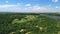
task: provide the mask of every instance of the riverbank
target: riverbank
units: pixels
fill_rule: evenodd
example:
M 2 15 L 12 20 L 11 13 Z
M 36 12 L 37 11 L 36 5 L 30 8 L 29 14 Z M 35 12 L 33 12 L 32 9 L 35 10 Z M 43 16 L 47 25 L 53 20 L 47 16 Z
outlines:
M 54 20 L 60 21 L 60 16 L 52 15 L 44 14 L 40 14 L 41 16 L 45 16 L 51 18 L 52 19 L 56 19 Z

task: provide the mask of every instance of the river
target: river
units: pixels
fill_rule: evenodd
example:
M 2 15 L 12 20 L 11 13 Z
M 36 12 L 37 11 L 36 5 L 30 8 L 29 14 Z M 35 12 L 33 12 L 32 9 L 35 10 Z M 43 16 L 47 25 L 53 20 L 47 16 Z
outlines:
M 59 21 L 60 21 L 60 16 L 55 16 L 44 14 L 40 14 L 41 16 L 45 16 L 56 20 Z

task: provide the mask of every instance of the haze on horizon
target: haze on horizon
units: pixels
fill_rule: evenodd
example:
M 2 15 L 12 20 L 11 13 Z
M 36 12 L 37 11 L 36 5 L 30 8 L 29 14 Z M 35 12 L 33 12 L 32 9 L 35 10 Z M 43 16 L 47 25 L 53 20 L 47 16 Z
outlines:
M 60 0 L 0 0 L 0 12 L 32 12 L 39 13 L 52 12 L 60 12 Z

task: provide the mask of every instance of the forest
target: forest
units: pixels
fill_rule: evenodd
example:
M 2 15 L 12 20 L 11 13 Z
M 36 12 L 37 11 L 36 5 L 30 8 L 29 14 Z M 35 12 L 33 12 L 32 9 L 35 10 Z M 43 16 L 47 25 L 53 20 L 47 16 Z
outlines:
M 40 14 L 32 14 L 34 13 L 30 14 L 26 14 L 16 13 L 2 13 L 4 14 L 0 14 L 0 34 L 59 34 L 60 32 L 60 22 L 56 20 L 49 18 L 45 16 L 40 16 Z

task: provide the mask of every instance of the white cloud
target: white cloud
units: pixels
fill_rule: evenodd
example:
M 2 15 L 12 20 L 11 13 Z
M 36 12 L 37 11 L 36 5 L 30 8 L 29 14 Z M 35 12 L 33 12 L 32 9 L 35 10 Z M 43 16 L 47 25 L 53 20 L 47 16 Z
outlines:
M 11 5 L 5 4 L 4 5 L 0 5 L 0 6 L 4 7 L 2 6 L 9 7 L 16 7 L 21 6 L 21 4 L 17 4 L 13 5 L 9 4 Z
M 57 0 L 52 0 L 52 2 L 56 2 L 55 3 L 59 1 Z
M 55 8 L 59 8 L 57 5 Z
M 25 11 L 35 12 L 36 13 L 43 12 L 47 10 L 47 7 L 39 6 L 31 6 L 33 7 L 29 7 L 25 8 Z
M 31 4 L 27 4 L 24 6 L 33 6 Z
M 27 7 L 24 5 L 26 7 L 22 8 L 22 6 L 17 4 L 15 5 L 0 5 L 0 11 L 11 12 L 9 11 L 14 12 L 33 12 L 37 13 L 48 12 L 59 12 L 60 11 L 60 7 L 56 6 L 55 8 L 51 7 L 47 6 L 49 7 L 43 6 L 37 6 L 39 5 L 32 6 L 32 5 Z
M 49 4 L 48 7 L 51 7 L 51 4 Z
M 4 1 L 7 3 L 8 3 L 8 1 Z
M 21 10 L 22 9 L 17 6 L 19 5 L 0 5 L 0 11 L 10 11 L 14 12 L 15 11 L 16 12 L 17 10 L 17 12 Z
M 17 5 L 21 6 L 21 3 L 17 3 Z
M 60 6 L 55 6 L 56 9 L 60 9 Z
M 44 12 L 44 11 L 48 9 L 46 7 L 36 6 L 31 6 L 23 8 L 21 8 L 21 6 L 17 4 L 18 5 L 0 5 L 0 11 L 6 11 L 17 12 Z

